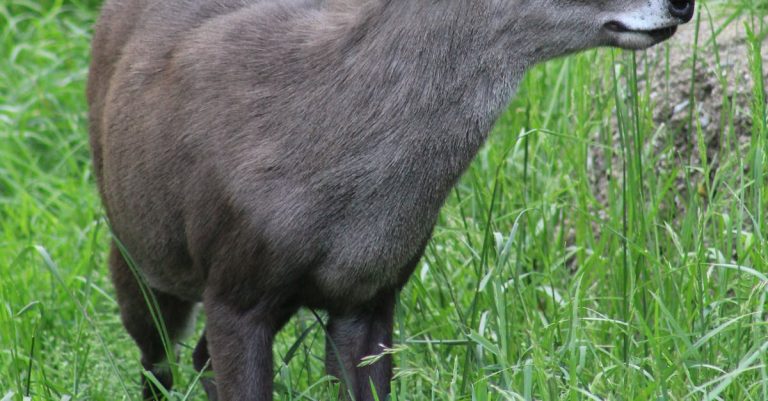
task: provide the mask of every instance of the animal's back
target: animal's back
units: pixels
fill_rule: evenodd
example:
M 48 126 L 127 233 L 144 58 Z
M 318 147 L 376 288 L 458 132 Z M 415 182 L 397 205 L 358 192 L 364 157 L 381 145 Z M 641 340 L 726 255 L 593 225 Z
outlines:
M 87 96 L 89 104 L 90 132 L 90 141 L 94 162 L 95 172 L 100 188 L 102 179 L 101 169 L 102 164 L 101 137 L 103 133 L 102 124 L 102 117 L 105 98 L 117 62 L 126 43 L 131 37 L 147 5 L 147 0 L 130 1 L 108 1 L 102 8 L 100 20 L 95 27 L 91 58 L 92 56 L 87 92 Z

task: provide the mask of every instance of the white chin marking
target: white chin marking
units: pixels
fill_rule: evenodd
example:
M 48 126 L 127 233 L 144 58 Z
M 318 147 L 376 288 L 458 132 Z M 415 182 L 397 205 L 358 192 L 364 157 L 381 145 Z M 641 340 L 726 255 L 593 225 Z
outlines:
M 655 44 L 656 42 L 652 37 L 647 34 L 642 33 L 638 32 L 626 32 L 618 34 L 617 43 L 621 48 L 639 50 L 647 48 Z
M 662 28 L 677 25 L 678 21 L 666 15 L 654 15 L 654 13 L 645 11 L 647 12 L 633 12 L 616 16 L 615 20 L 619 22 L 630 31 L 648 31 Z

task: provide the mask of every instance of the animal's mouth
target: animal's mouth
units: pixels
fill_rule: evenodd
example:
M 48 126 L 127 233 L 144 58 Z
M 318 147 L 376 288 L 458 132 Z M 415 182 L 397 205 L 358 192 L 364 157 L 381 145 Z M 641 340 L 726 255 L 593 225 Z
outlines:
M 675 25 L 649 30 L 634 30 L 629 28 L 619 21 L 611 21 L 605 24 L 606 30 L 619 34 L 640 35 L 650 38 L 656 43 L 661 42 L 670 38 L 676 33 L 678 27 Z

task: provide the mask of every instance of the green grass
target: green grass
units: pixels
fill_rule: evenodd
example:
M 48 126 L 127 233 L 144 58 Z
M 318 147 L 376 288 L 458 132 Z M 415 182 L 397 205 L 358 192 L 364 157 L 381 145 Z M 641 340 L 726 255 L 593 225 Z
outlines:
M 665 71 L 669 48 L 662 46 L 648 52 L 660 54 L 652 64 L 641 54 L 602 50 L 551 62 L 530 72 L 512 105 L 445 207 L 423 261 L 400 296 L 396 319 L 394 356 L 397 366 L 393 400 L 768 400 L 768 330 L 765 312 L 768 280 L 766 161 L 768 127 L 760 47 L 766 36 L 765 4 L 755 0 L 725 3 L 710 2 L 693 25 L 702 33 L 720 30 L 724 24 L 738 24 L 749 49 L 750 73 L 754 79 L 749 105 L 733 105 L 731 80 L 720 77 L 724 122 L 720 127 L 721 145 L 714 160 L 703 145 L 692 149 L 699 157 L 678 153 L 673 142 L 682 134 L 705 143 L 692 95 L 688 129 L 657 124 L 652 117 L 663 100 L 655 97 L 643 71 Z M 109 234 L 94 186 L 89 161 L 84 83 L 87 73 L 90 27 L 96 16 L 99 1 L 5 0 L 0 1 L 0 400 L 58 400 L 67 395 L 76 400 L 140 399 L 138 352 L 121 325 L 105 265 Z M 322 371 L 323 333 L 310 313 L 300 313 L 279 336 L 275 352 L 278 400 L 330 400 L 336 392 Z M 173 399 L 204 400 L 190 361 L 191 338 L 181 353 Z M 667 78 L 722 70 L 719 57 L 709 66 L 696 56 L 685 71 L 666 71 Z M 751 129 L 740 133 L 731 117 L 741 110 L 751 115 Z M 706 41 L 690 51 L 720 52 L 717 41 Z M 594 181 L 596 162 L 613 178 Z M 737 147 L 739 134 L 749 139 L 744 147 Z

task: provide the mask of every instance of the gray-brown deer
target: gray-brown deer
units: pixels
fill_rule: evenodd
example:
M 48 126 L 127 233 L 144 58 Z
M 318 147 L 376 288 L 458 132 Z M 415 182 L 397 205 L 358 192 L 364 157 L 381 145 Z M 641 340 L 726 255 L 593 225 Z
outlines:
M 205 332 L 194 353 L 194 366 L 212 368 L 214 379 L 203 383 L 210 399 L 263 401 L 273 399 L 272 341 L 276 333 L 300 306 L 327 310 L 326 371 L 342 379 L 346 395 L 359 401 L 384 400 L 389 393 L 392 368 L 389 355 L 368 366 L 359 366 L 360 359 L 391 346 L 394 298 L 420 259 L 447 194 L 483 144 L 495 120 L 508 103 L 526 69 L 539 62 L 599 45 L 641 50 L 665 40 L 693 16 L 694 0 L 107 0 L 96 28 L 88 89 L 91 146 L 98 185 L 115 238 L 109 262 L 124 325 L 141 349 L 143 365 L 166 387 L 172 385 L 162 340 L 126 257 L 130 257 L 155 296 L 170 340 L 177 342 L 201 301 L 207 316 Z M 145 382 L 145 398 L 153 397 L 153 386 Z

